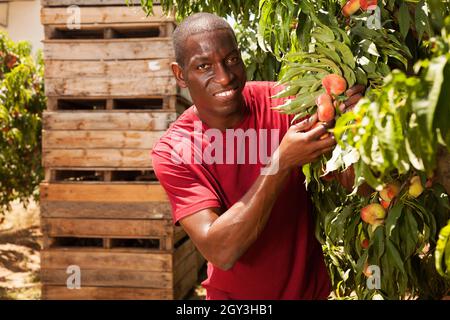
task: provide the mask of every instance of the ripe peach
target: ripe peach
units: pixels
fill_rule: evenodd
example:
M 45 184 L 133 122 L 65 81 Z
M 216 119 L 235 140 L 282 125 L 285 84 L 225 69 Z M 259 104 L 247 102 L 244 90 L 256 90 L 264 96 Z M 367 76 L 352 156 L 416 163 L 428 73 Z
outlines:
M 396 182 L 395 182 L 387 184 L 379 193 L 381 200 L 381 205 L 385 208 L 387 208 L 394 197 L 398 194 L 400 190 L 400 185 Z
M 346 91 L 347 85 L 346 80 L 342 77 L 336 74 L 329 74 L 322 79 L 322 84 L 326 91 L 329 95 L 340 95 Z
M 342 9 L 344 16 L 348 17 L 350 16 L 360 9 L 360 0 L 349 0 L 344 6 Z
M 323 93 L 316 99 L 316 103 L 318 107 L 317 112 L 319 121 L 323 121 L 326 122 L 331 121 L 334 119 L 335 113 L 335 109 L 333 105 L 332 98 L 329 94 L 325 93 Z
M 360 214 L 363 221 L 371 225 L 377 225 L 382 224 L 386 215 L 386 212 L 382 205 L 375 203 L 373 203 L 368 205 L 361 209 L 361 213 Z
M 411 197 L 415 198 L 419 197 L 422 193 L 424 189 L 420 178 L 419 176 L 415 176 L 411 178 L 408 192 Z
M 378 0 L 360 0 L 360 3 L 361 9 L 365 11 L 372 8 L 373 7 L 377 6 Z

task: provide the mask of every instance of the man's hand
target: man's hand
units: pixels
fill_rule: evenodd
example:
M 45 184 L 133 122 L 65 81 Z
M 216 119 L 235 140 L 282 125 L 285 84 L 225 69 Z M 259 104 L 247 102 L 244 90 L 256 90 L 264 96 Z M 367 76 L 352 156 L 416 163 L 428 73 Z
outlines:
M 354 85 L 345 92 L 345 95 L 349 98 L 339 105 L 339 109 L 341 112 L 345 112 L 350 110 L 354 108 L 354 107 L 364 95 L 365 89 L 366 88 L 362 85 Z
M 284 137 L 278 149 L 279 154 L 280 168 L 284 169 L 288 168 L 288 169 L 303 165 L 314 161 L 321 155 L 326 153 L 332 150 L 336 144 L 334 137 L 330 135 L 323 137 L 328 128 L 326 124 L 322 124 L 312 129 L 311 128 L 317 121 L 317 115 L 314 115 L 309 118 L 297 124 L 292 125 Z

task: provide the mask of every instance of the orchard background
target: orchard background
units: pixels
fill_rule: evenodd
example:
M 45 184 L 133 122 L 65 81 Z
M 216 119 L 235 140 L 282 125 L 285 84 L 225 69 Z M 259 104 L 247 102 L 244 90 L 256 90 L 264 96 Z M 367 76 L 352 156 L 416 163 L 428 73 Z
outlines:
M 336 120 L 335 128 L 329 132 L 337 137 L 338 145 L 332 153 L 319 161 L 303 168 L 307 184 L 316 207 L 316 236 L 322 244 L 333 285 L 332 299 L 441 299 L 450 290 L 450 224 L 448 192 L 448 151 L 450 147 L 450 1 L 424 0 L 419 1 L 385 0 L 372 1 L 360 0 L 345 1 L 331 0 L 191 1 L 161 1 L 166 12 L 175 10 L 179 20 L 197 11 L 213 12 L 232 21 L 247 69 L 248 80 L 274 80 L 285 87 L 278 97 L 288 97 L 286 104 L 277 107 L 281 113 L 295 114 L 297 120 L 317 112 L 321 121 Z M 0 223 L 7 212 L 11 217 L 11 204 L 15 200 L 25 203 L 38 196 L 37 186 L 43 178 L 41 163 L 41 116 L 45 106 L 43 82 L 43 64 L 39 54 L 33 59 L 28 43 L 13 43 L 6 34 L 0 34 Z M 352 111 L 343 112 L 344 90 L 356 84 L 365 85 L 365 96 Z M 153 0 L 141 0 L 141 6 L 148 14 L 152 13 Z

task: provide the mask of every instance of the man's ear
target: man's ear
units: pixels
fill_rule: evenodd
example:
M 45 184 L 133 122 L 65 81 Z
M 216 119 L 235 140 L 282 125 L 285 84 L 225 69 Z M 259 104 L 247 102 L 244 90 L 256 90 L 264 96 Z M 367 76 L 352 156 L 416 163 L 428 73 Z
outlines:
M 183 88 L 186 88 L 187 86 L 186 82 L 184 78 L 183 71 L 180 65 L 176 62 L 172 62 L 171 64 L 171 68 L 174 75 L 176 79 L 178 85 Z

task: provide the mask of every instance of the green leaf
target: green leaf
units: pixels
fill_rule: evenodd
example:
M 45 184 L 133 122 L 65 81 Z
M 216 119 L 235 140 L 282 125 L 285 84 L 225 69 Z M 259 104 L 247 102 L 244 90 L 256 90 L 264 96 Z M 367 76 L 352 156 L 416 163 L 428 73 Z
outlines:
M 388 239 L 386 239 L 386 253 L 391 259 L 391 260 L 401 273 L 405 274 L 406 272 L 404 268 L 404 265 L 402 257 L 401 257 L 399 252 L 395 245 Z
M 393 231 L 399 218 L 402 214 L 403 207 L 403 203 L 399 203 L 395 204 L 390 210 L 388 216 L 386 220 L 386 226 L 385 224 L 386 229 L 387 237 L 391 237 Z
M 404 39 L 407 35 L 409 31 L 410 25 L 410 20 L 411 20 L 409 11 L 408 6 L 405 2 L 403 2 L 400 7 L 399 12 L 399 19 L 400 31 Z

